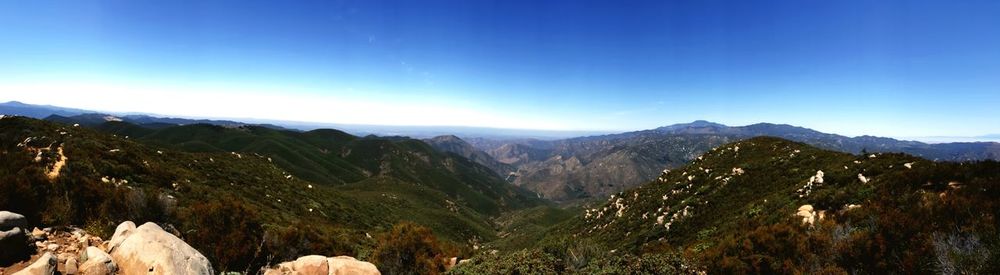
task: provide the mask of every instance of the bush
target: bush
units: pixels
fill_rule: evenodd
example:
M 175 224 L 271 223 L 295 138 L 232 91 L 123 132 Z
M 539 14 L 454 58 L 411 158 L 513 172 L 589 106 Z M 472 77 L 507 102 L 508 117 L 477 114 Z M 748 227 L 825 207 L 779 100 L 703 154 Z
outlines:
M 445 271 L 444 261 L 445 257 L 445 250 L 429 229 L 410 222 L 402 222 L 395 225 L 390 232 L 380 237 L 373 253 L 373 262 L 383 273 L 390 274 L 437 274 Z
M 245 268 L 257 270 L 262 265 L 264 260 L 258 259 L 263 240 L 263 230 L 261 225 L 257 220 L 255 211 L 246 207 L 240 202 L 231 198 L 224 198 L 218 201 L 206 202 L 194 204 L 188 209 L 184 221 L 184 236 L 187 242 L 206 255 L 219 271 L 236 270 Z
M 641 256 L 623 255 L 614 255 L 603 257 L 591 262 L 588 266 L 580 270 L 579 274 L 692 274 L 696 273 L 681 257 L 675 254 L 645 254 Z
M 557 274 L 562 273 L 562 263 L 555 257 L 550 254 L 549 254 L 536 249 L 532 250 L 521 250 L 516 252 L 503 254 L 493 253 L 478 256 L 472 259 L 468 262 L 458 266 L 448 272 L 450 274 Z

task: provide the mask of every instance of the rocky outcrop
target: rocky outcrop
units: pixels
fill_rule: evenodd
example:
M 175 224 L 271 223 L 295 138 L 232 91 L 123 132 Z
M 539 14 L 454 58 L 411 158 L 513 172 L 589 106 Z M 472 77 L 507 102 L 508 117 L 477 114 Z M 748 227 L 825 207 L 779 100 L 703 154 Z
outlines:
M 46 252 L 43 256 L 38 259 L 31 265 L 13 274 L 14 275 L 52 275 L 56 273 L 57 263 L 57 258 L 50 252 Z
M 368 275 L 381 275 L 376 266 L 368 262 L 356 260 L 355 258 L 347 256 L 326 257 L 317 255 L 310 255 L 301 257 L 294 261 L 282 263 L 272 268 L 267 268 L 263 270 L 263 275 Z
M 117 266 L 109 254 L 99 248 L 91 246 L 86 249 L 80 256 L 80 262 L 82 262 L 78 269 L 80 275 L 101 275 L 114 274 L 117 270 Z
M 136 228 L 133 222 L 125 222 L 118 226 L 114 235 L 109 243 L 110 256 L 117 265 L 120 274 L 204 274 L 209 275 L 215 272 L 206 257 L 176 236 L 168 233 L 154 223 L 146 223 Z
M 825 218 L 826 214 L 826 210 L 815 211 L 812 205 L 808 204 L 799 207 L 795 216 L 802 217 L 802 224 L 810 227 L 814 226 L 816 221 L 821 221 Z
M 28 239 L 27 226 L 27 222 L 24 216 L 16 213 L 5 211 L 0 211 L 0 265 L 6 265 L 10 263 L 27 259 L 30 255 L 32 251 Z

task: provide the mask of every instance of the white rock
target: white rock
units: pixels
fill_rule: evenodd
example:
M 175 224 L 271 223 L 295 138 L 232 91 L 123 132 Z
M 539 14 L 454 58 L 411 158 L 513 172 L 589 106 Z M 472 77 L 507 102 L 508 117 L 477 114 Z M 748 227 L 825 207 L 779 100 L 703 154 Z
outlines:
M 50 252 L 46 252 L 46 253 L 29 266 L 22 270 L 13 274 L 14 275 L 51 275 L 55 274 L 57 266 L 58 261 L 56 257 Z
M 86 248 L 81 255 L 80 261 L 84 262 L 80 265 L 79 270 L 81 275 L 106 275 L 115 274 L 117 267 L 110 255 L 98 248 L 92 246 Z
M 115 231 L 112 237 L 109 242 L 108 251 L 112 250 L 123 242 L 132 232 L 136 227 L 134 223 L 130 221 L 125 221 L 117 226 Z
M 212 266 L 205 256 L 177 237 L 165 231 L 154 223 L 147 223 L 131 230 L 132 222 L 127 222 L 120 225 L 112 239 L 112 245 L 110 249 L 110 255 L 122 274 L 201 274 L 210 275 L 214 273 Z
M 356 260 L 355 258 L 347 256 L 336 256 L 328 259 L 329 267 L 329 274 L 336 275 L 347 275 L 351 274 L 364 275 L 379 275 L 381 274 L 375 265 L 369 262 Z
M 342 256 L 327 258 L 323 256 L 315 255 L 301 257 L 294 261 L 282 263 L 272 268 L 267 268 L 263 270 L 263 275 L 310 275 L 314 274 L 319 275 L 346 275 L 350 274 L 369 275 L 380 275 L 379 271 L 373 264 L 363 261 L 359 261 L 352 257 Z

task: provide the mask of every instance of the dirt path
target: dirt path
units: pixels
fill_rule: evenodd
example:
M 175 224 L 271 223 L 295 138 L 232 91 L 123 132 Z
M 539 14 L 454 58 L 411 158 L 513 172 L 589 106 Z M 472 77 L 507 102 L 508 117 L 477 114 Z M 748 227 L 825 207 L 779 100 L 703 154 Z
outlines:
M 57 152 L 59 156 L 58 160 L 54 164 L 52 170 L 48 171 L 47 175 L 50 180 L 55 180 L 68 159 L 63 152 L 63 147 L 61 146 L 57 148 Z

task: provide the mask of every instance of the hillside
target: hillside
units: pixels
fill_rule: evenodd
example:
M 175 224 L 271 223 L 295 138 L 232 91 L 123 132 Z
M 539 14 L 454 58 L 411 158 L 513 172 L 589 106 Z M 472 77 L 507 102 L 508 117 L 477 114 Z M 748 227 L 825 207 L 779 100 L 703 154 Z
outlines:
M 652 182 L 613 195 L 607 201 L 588 207 L 582 214 L 537 234 L 544 240 L 534 245 L 509 248 L 508 252 L 523 248 L 545 254 L 554 259 L 547 264 L 570 271 L 586 267 L 608 254 L 647 259 L 683 257 L 682 265 L 699 266 L 712 273 L 930 273 L 934 272 L 995 273 L 1000 259 L 1000 242 L 996 220 L 1000 207 L 997 203 L 1000 178 L 1000 164 L 993 161 L 960 163 L 936 162 L 901 154 L 850 155 L 776 138 L 759 137 L 719 146 L 683 167 L 666 172 Z M 482 257 L 477 266 L 504 265 L 490 257 Z
M 932 144 L 868 136 L 851 138 L 788 125 L 763 123 L 737 127 L 732 127 L 705 121 L 696 121 L 692 123 L 673 125 L 650 130 L 552 141 L 530 140 L 514 140 L 507 142 L 480 140 L 473 140 L 472 143 L 498 160 L 516 166 L 518 178 L 514 183 L 540 194 L 544 197 L 559 201 L 570 201 L 583 198 L 600 198 L 635 186 L 658 175 L 664 167 L 673 168 L 680 167 L 710 149 L 729 142 L 760 136 L 774 136 L 804 143 L 824 149 L 850 153 L 873 152 L 900 152 L 938 161 L 958 161 L 992 159 L 1000 159 L 1000 143 L 954 143 Z
M 444 152 L 448 152 L 456 154 L 462 157 L 484 166 L 495 172 L 499 176 L 509 180 L 514 180 L 508 176 L 516 170 L 512 165 L 498 161 L 488 154 L 478 149 L 461 139 L 453 135 L 445 135 L 428 139 L 424 139 L 423 141 L 438 150 Z
M 322 129 L 305 132 L 290 131 L 250 125 L 234 126 L 225 126 L 202 124 L 149 128 L 122 121 L 110 121 L 99 124 L 91 124 L 93 128 L 113 134 L 144 142 L 187 152 L 237 153 L 254 153 L 265 157 L 295 177 L 321 184 L 340 185 L 358 182 L 377 177 L 389 177 L 423 185 L 445 193 L 456 203 L 467 205 L 481 213 L 494 216 L 505 210 L 535 205 L 540 202 L 532 193 L 508 184 L 491 169 L 462 157 L 440 152 L 420 140 L 398 137 L 356 137 L 338 130 Z
M 91 129 L 19 117 L 0 117 L 0 181 L 0 208 L 24 214 L 32 224 L 50 226 L 77 225 L 106 238 L 118 223 L 125 220 L 165 224 L 207 256 L 221 270 L 263 265 L 268 261 L 282 261 L 308 254 L 370 256 L 376 238 L 401 221 L 410 221 L 429 228 L 444 241 L 465 250 L 478 243 L 496 239 L 496 232 L 490 218 L 503 209 L 534 205 L 538 202 L 521 196 L 515 188 L 494 177 L 474 178 L 489 170 L 460 159 L 438 156 L 425 144 L 412 140 L 392 141 L 351 137 L 335 131 L 317 131 L 305 133 L 279 132 L 264 128 L 224 128 L 216 126 L 194 125 L 172 131 L 158 130 L 147 135 L 166 142 L 184 135 L 201 137 L 204 152 L 189 152 L 136 139 L 102 133 Z M 248 148 L 278 148 L 284 144 L 305 144 L 331 146 L 349 144 L 346 150 L 370 156 L 375 152 L 392 152 L 383 158 L 408 155 L 415 164 L 397 163 L 363 163 L 358 156 L 343 159 L 359 177 L 353 182 L 332 184 L 305 180 L 279 164 L 277 158 L 246 151 L 221 151 L 217 146 L 235 146 L 245 140 L 257 140 L 270 146 L 255 147 L 241 143 Z M 444 168 L 422 172 L 431 176 L 402 174 L 404 165 L 430 165 L 428 161 Z M 319 151 L 314 147 L 294 147 L 304 151 Z M 425 160 L 412 156 L 425 151 Z M 377 173 L 365 175 L 366 168 Z M 273 135 L 272 142 L 263 137 Z

